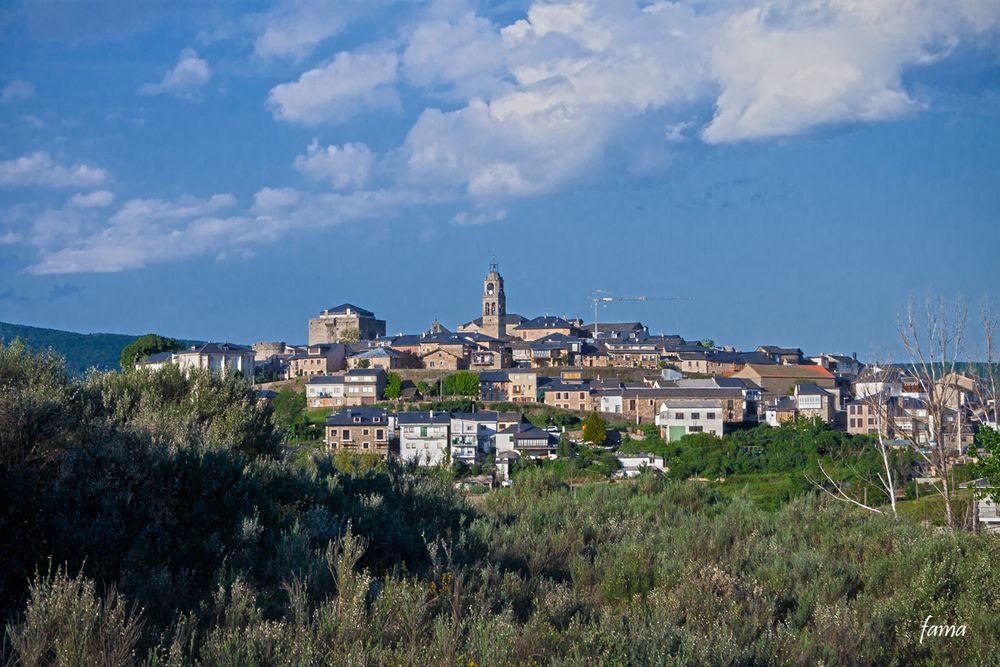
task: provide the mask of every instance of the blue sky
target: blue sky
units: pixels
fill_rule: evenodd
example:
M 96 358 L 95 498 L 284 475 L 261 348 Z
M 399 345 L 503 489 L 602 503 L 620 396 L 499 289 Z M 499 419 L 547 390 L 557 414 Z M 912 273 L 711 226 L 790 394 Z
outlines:
M 650 328 L 745 347 L 765 343 L 844 353 L 894 349 L 896 312 L 927 293 L 1000 301 L 996 253 L 1000 232 L 1000 3 L 990 0 L 860 0 L 725 2 L 319 2 L 315 0 L 217 3 L 29 1 L 10 4 L 0 14 L 0 320 L 82 331 L 146 332 L 218 340 L 303 342 L 309 316 L 346 300 L 376 311 L 392 332 L 425 330 L 435 317 L 450 326 L 477 315 L 482 277 L 494 253 L 506 278 L 509 311 L 592 316 L 587 296 L 597 288 L 622 295 L 685 296 L 689 301 L 611 305 L 600 315 L 604 321 L 642 319 Z

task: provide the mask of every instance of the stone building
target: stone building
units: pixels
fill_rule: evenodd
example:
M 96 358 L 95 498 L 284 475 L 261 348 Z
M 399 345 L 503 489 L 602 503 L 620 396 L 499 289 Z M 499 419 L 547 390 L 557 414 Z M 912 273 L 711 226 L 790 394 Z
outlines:
M 375 318 L 374 313 L 349 303 L 345 303 L 337 307 L 322 311 L 317 318 L 309 319 L 308 345 L 342 342 L 347 333 L 357 331 L 359 340 L 368 340 L 384 336 L 386 332 L 386 322 Z

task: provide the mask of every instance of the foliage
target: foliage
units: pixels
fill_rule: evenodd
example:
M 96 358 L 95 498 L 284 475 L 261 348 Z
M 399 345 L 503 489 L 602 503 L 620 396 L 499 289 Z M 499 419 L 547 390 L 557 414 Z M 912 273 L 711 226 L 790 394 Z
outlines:
M 617 461 L 608 450 L 581 447 L 578 456 L 540 466 L 522 460 L 513 487 L 470 498 L 454 489 L 446 471 L 415 475 L 375 456 L 313 455 L 292 462 L 266 449 L 246 447 L 276 434 L 270 407 L 230 413 L 218 406 L 239 403 L 241 385 L 161 373 L 130 373 L 72 379 L 57 358 L 4 347 L 0 352 L 0 424 L 25 424 L 25 431 L 3 430 L 0 446 L 20 451 L 0 464 L 0 543 L 17 547 L 0 550 L 0 605 L 11 642 L 0 647 L 1 664 L 319 665 L 726 664 L 993 664 L 1000 649 L 1000 543 L 993 536 L 944 532 L 911 520 L 871 516 L 812 492 L 764 511 L 745 493 L 725 493 L 722 486 L 643 476 L 632 482 L 567 485 L 606 473 Z M 852 443 L 819 429 L 800 427 L 792 432 L 745 432 L 740 442 L 768 442 L 777 448 L 773 455 L 728 452 L 730 444 L 684 439 L 671 447 L 720 446 L 723 452 L 702 463 L 726 467 L 762 457 L 775 467 L 798 465 Z M 969 632 L 959 640 L 920 637 L 920 625 L 929 614 L 936 623 L 965 623 Z
M 132 368 L 136 362 L 158 353 L 165 352 L 172 352 L 183 349 L 183 342 L 151 333 L 139 337 L 122 349 L 119 362 L 122 369 Z
M 557 456 L 560 458 L 570 458 L 573 454 L 573 444 L 570 440 L 567 434 L 563 433 L 560 438 L 557 447 Z
M 439 384 L 436 382 L 430 384 L 424 381 L 419 381 L 416 386 L 419 394 L 423 397 L 435 396 L 439 396 Z
M 371 363 L 369 359 L 361 359 L 356 362 L 356 367 L 360 369 L 366 369 L 370 368 Z
M 479 378 L 477 374 L 469 371 L 459 371 L 444 378 L 442 384 L 442 395 L 447 396 L 470 396 L 477 397 L 479 394 Z
M 988 425 L 983 425 L 976 437 L 976 444 L 970 454 L 978 459 L 970 468 L 971 475 L 975 478 L 984 478 L 987 484 L 986 488 L 982 490 L 982 494 L 991 498 L 995 502 L 1000 503 L 1000 431 Z
M 67 371 L 72 375 L 81 376 L 91 369 L 110 370 L 118 368 L 122 349 L 137 339 L 135 336 L 102 333 L 85 334 L 0 322 L 0 340 L 9 344 L 15 340 L 19 340 L 36 351 L 52 350 L 65 358 Z M 182 341 L 185 346 L 195 345 L 198 341 Z
M 389 372 L 387 376 L 387 381 L 383 396 L 387 399 L 396 399 L 400 397 L 402 390 L 402 380 L 399 374 L 394 372 Z
M 339 338 L 339 342 L 349 344 L 360 342 L 360 331 L 356 328 L 348 328 L 341 332 Z
M 583 437 L 585 441 L 598 446 L 603 445 L 607 438 L 607 433 L 606 424 L 603 418 L 595 412 L 592 412 L 583 423 Z

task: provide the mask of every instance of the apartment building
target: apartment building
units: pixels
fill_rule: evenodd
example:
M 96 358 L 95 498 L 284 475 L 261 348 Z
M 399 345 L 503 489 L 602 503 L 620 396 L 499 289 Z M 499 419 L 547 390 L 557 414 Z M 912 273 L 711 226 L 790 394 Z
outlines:
M 325 424 L 325 441 L 327 450 L 341 450 L 364 453 L 374 453 L 388 458 L 390 441 L 393 435 L 394 426 L 393 419 L 384 409 L 356 407 L 347 409 L 327 417 Z

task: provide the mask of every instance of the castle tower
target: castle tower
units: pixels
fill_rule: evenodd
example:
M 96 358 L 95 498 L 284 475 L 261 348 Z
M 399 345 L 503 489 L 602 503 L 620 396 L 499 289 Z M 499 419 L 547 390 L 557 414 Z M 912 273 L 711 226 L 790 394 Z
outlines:
M 490 271 L 484 280 L 483 299 L 482 333 L 492 337 L 502 339 L 506 337 L 505 325 L 506 311 L 506 302 L 502 277 L 498 271 L 498 266 L 495 260 L 490 264 Z

